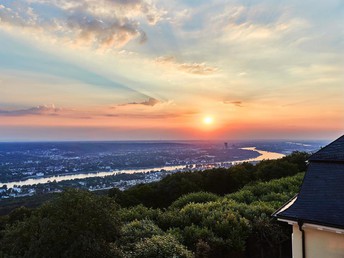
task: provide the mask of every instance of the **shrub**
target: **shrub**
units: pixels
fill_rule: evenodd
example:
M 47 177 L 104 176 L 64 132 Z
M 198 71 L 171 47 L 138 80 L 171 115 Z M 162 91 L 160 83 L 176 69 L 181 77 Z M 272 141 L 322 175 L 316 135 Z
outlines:
M 204 192 L 195 192 L 197 193 L 192 193 L 184 195 L 183 196 L 179 198 L 171 204 L 170 208 L 181 208 L 190 203 L 204 203 L 208 202 L 215 201 L 219 198 L 218 196 L 212 193 Z
M 149 257 L 154 258 L 169 258 L 173 257 L 180 258 L 190 258 L 194 257 L 193 253 L 189 251 L 186 247 L 179 243 L 172 235 L 167 234 L 160 236 L 154 236 L 150 238 L 147 238 L 139 242 L 135 245 L 133 253 L 128 257 L 137 258 L 145 258 Z

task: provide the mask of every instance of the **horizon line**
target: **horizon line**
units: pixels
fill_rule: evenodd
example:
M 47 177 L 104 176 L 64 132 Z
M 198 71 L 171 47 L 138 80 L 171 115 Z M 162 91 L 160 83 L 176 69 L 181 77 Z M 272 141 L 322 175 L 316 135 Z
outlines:
M 160 140 L 154 139 L 150 139 L 144 140 L 140 139 L 134 140 L 81 140 L 0 140 L 0 144 L 7 143 L 105 143 L 126 142 L 142 142 L 146 143 L 151 142 L 226 142 L 249 141 L 302 141 L 306 142 L 307 140 L 312 142 L 317 141 L 331 141 L 331 139 L 324 138 L 304 139 L 281 138 L 268 139 L 252 138 L 247 138 L 245 139 L 189 139 L 191 140 L 185 139 L 165 139 L 167 140 L 159 139 Z

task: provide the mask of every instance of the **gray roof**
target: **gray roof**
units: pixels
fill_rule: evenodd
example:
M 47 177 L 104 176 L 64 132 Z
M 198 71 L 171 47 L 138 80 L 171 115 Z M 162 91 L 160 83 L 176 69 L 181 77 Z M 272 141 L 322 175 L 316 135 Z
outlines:
M 317 152 L 312 155 L 309 159 L 310 162 L 314 161 L 325 162 L 344 162 L 344 135 L 339 138 Z
M 315 224 L 340 228 L 344 228 L 344 142 L 344 135 L 335 141 L 311 156 L 309 164 L 299 193 L 296 199 L 286 204 L 273 214 L 275 217 L 297 221 L 301 221 Z

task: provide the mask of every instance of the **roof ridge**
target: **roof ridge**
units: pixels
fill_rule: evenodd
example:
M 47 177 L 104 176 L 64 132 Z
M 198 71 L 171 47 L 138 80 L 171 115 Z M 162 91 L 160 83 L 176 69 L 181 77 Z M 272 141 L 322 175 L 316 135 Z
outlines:
M 330 149 L 331 151 L 331 148 L 338 144 L 343 144 L 344 147 L 344 134 L 338 138 L 316 152 L 311 155 L 308 159 L 310 161 L 317 161 L 317 160 L 326 162 L 327 161 L 331 162 L 338 159 L 331 160 L 333 159 L 326 157 L 322 157 L 322 154 L 326 154 L 326 151 Z M 338 155 L 334 154 L 336 155 L 332 157 L 332 158 Z M 333 154 L 332 154 L 330 155 L 335 155 Z

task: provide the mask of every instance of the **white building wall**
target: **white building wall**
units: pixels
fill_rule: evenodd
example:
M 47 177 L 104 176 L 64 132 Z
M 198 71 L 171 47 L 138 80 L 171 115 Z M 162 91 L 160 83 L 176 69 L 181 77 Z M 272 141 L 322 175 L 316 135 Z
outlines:
M 322 230 L 316 229 L 316 226 L 307 226 L 307 223 L 303 228 L 305 232 L 305 240 L 306 254 L 306 258 L 344 258 L 344 236 L 343 231 L 338 230 L 339 233 L 329 231 L 325 228 L 322 228 Z M 293 258 L 302 258 L 302 233 L 299 229 L 298 225 L 294 223 L 293 227 L 292 244 L 293 248 L 292 252 L 293 254 Z
M 292 242 L 292 252 L 293 258 L 302 258 L 302 233 L 299 229 L 298 225 L 296 224 L 293 225 Z

